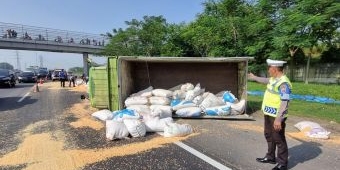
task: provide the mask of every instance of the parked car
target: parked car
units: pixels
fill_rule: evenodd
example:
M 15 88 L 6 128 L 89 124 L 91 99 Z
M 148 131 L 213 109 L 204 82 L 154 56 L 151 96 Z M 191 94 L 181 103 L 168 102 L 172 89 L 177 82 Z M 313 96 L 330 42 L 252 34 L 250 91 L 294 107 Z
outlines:
M 36 76 L 35 72 L 31 71 L 25 71 L 21 73 L 18 78 L 18 82 L 21 83 L 21 82 L 26 83 L 26 82 L 29 83 L 29 82 L 33 83 L 37 82 L 37 74 Z
M 0 85 L 3 86 L 14 87 L 16 84 L 16 77 L 14 72 L 10 70 L 6 69 L 0 69 Z

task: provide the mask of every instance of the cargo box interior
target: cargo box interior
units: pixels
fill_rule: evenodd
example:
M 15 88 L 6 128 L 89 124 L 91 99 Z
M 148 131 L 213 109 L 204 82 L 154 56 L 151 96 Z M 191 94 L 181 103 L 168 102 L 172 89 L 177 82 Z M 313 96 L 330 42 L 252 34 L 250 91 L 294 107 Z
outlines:
M 195 58 L 178 58 L 170 57 L 166 58 L 162 57 L 123 57 L 118 60 L 119 89 L 120 93 L 120 107 L 124 106 L 124 102 L 127 97 L 132 94 L 145 89 L 151 86 L 155 89 L 159 88 L 164 89 L 169 89 L 185 83 L 191 83 L 194 85 L 200 83 L 201 88 L 204 88 L 206 92 L 210 92 L 216 94 L 222 91 L 230 91 L 239 99 L 246 99 L 246 95 L 247 79 L 246 81 L 247 66 L 249 58 L 243 58 L 241 57 L 217 59 Z

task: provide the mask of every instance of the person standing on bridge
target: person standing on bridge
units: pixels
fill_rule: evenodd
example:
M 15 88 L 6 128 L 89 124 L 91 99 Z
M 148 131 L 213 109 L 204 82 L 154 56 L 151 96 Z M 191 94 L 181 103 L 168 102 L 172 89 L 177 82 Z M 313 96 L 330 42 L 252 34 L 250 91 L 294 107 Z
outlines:
M 285 136 L 285 129 L 286 125 L 285 122 L 287 118 L 288 114 L 288 103 L 289 103 L 292 86 L 290 81 L 283 72 L 283 65 L 287 62 L 283 61 L 267 59 L 268 71 L 270 78 L 258 77 L 251 73 L 248 74 L 248 79 L 256 81 L 260 83 L 267 84 L 267 88 L 264 95 L 262 106 L 262 110 L 264 114 L 264 135 L 266 139 L 268 147 L 268 151 L 265 157 L 261 158 L 256 158 L 257 161 L 263 163 L 269 163 L 273 164 L 278 163 L 272 170 L 286 170 L 288 162 L 288 148 Z M 276 146 L 278 148 L 277 157 L 275 159 Z
M 67 75 L 65 71 L 64 70 L 63 68 L 59 73 L 60 83 L 61 81 L 61 87 L 65 87 L 65 82 L 67 78 Z

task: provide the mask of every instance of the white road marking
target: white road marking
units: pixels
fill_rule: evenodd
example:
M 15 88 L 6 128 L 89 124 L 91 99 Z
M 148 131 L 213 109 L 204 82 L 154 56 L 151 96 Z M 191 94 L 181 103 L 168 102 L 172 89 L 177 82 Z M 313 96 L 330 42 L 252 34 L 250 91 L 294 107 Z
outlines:
M 20 101 L 24 100 L 24 98 L 28 96 L 30 93 L 30 92 L 27 93 L 21 98 L 16 102 L 22 102 Z
M 216 168 L 222 170 L 232 170 L 231 168 L 227 167 L 220 163 L 205 155 L 196 150 L 195 149 L 188 146 L 181 142 L 175 142 L 175 144 L 189 152 L 194 155 L 201 159 L 210 164 Z
M 231 168 L 227 167 L 220 163 L 205 155 L 187 145 L 183 144 L 185 143 L 179 142 L 174 142 L 175 144 L 185 150 L 199 158 L 213 166 L 218 169 L 223 170 L 232 170 Z M 157 132 L 159 135 L 164 136 L 164 133 L 162 132 Z

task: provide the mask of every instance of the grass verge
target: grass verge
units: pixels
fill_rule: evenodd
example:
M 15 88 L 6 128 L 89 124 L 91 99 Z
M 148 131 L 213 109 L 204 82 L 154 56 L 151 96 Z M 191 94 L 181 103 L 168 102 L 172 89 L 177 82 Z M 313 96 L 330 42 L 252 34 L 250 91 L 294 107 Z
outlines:
M 289 115 L 295 115 L 301 117 L 306 117 L 320 119 L 340 123 L 340 104 L 325 104 L 313 102 L 309 102 L 300 100 L 291 100 L 289 107 Z M 332 98 L 336 100 L 340 100 L 340 85 L 333 85 L 311 84 L 306 84 L 298 82 L 293 82 L 293 94 L 308 95 L 312 95 Z M 248 95 L 248 106 L 251 113 L 255 111 L 260 110 L 261 105 L 263 96 L 252 96 Z M 264 91 L 267 85 L 260 84 L 255 82 L 248 81 L 248 91 L 259 90 Z

